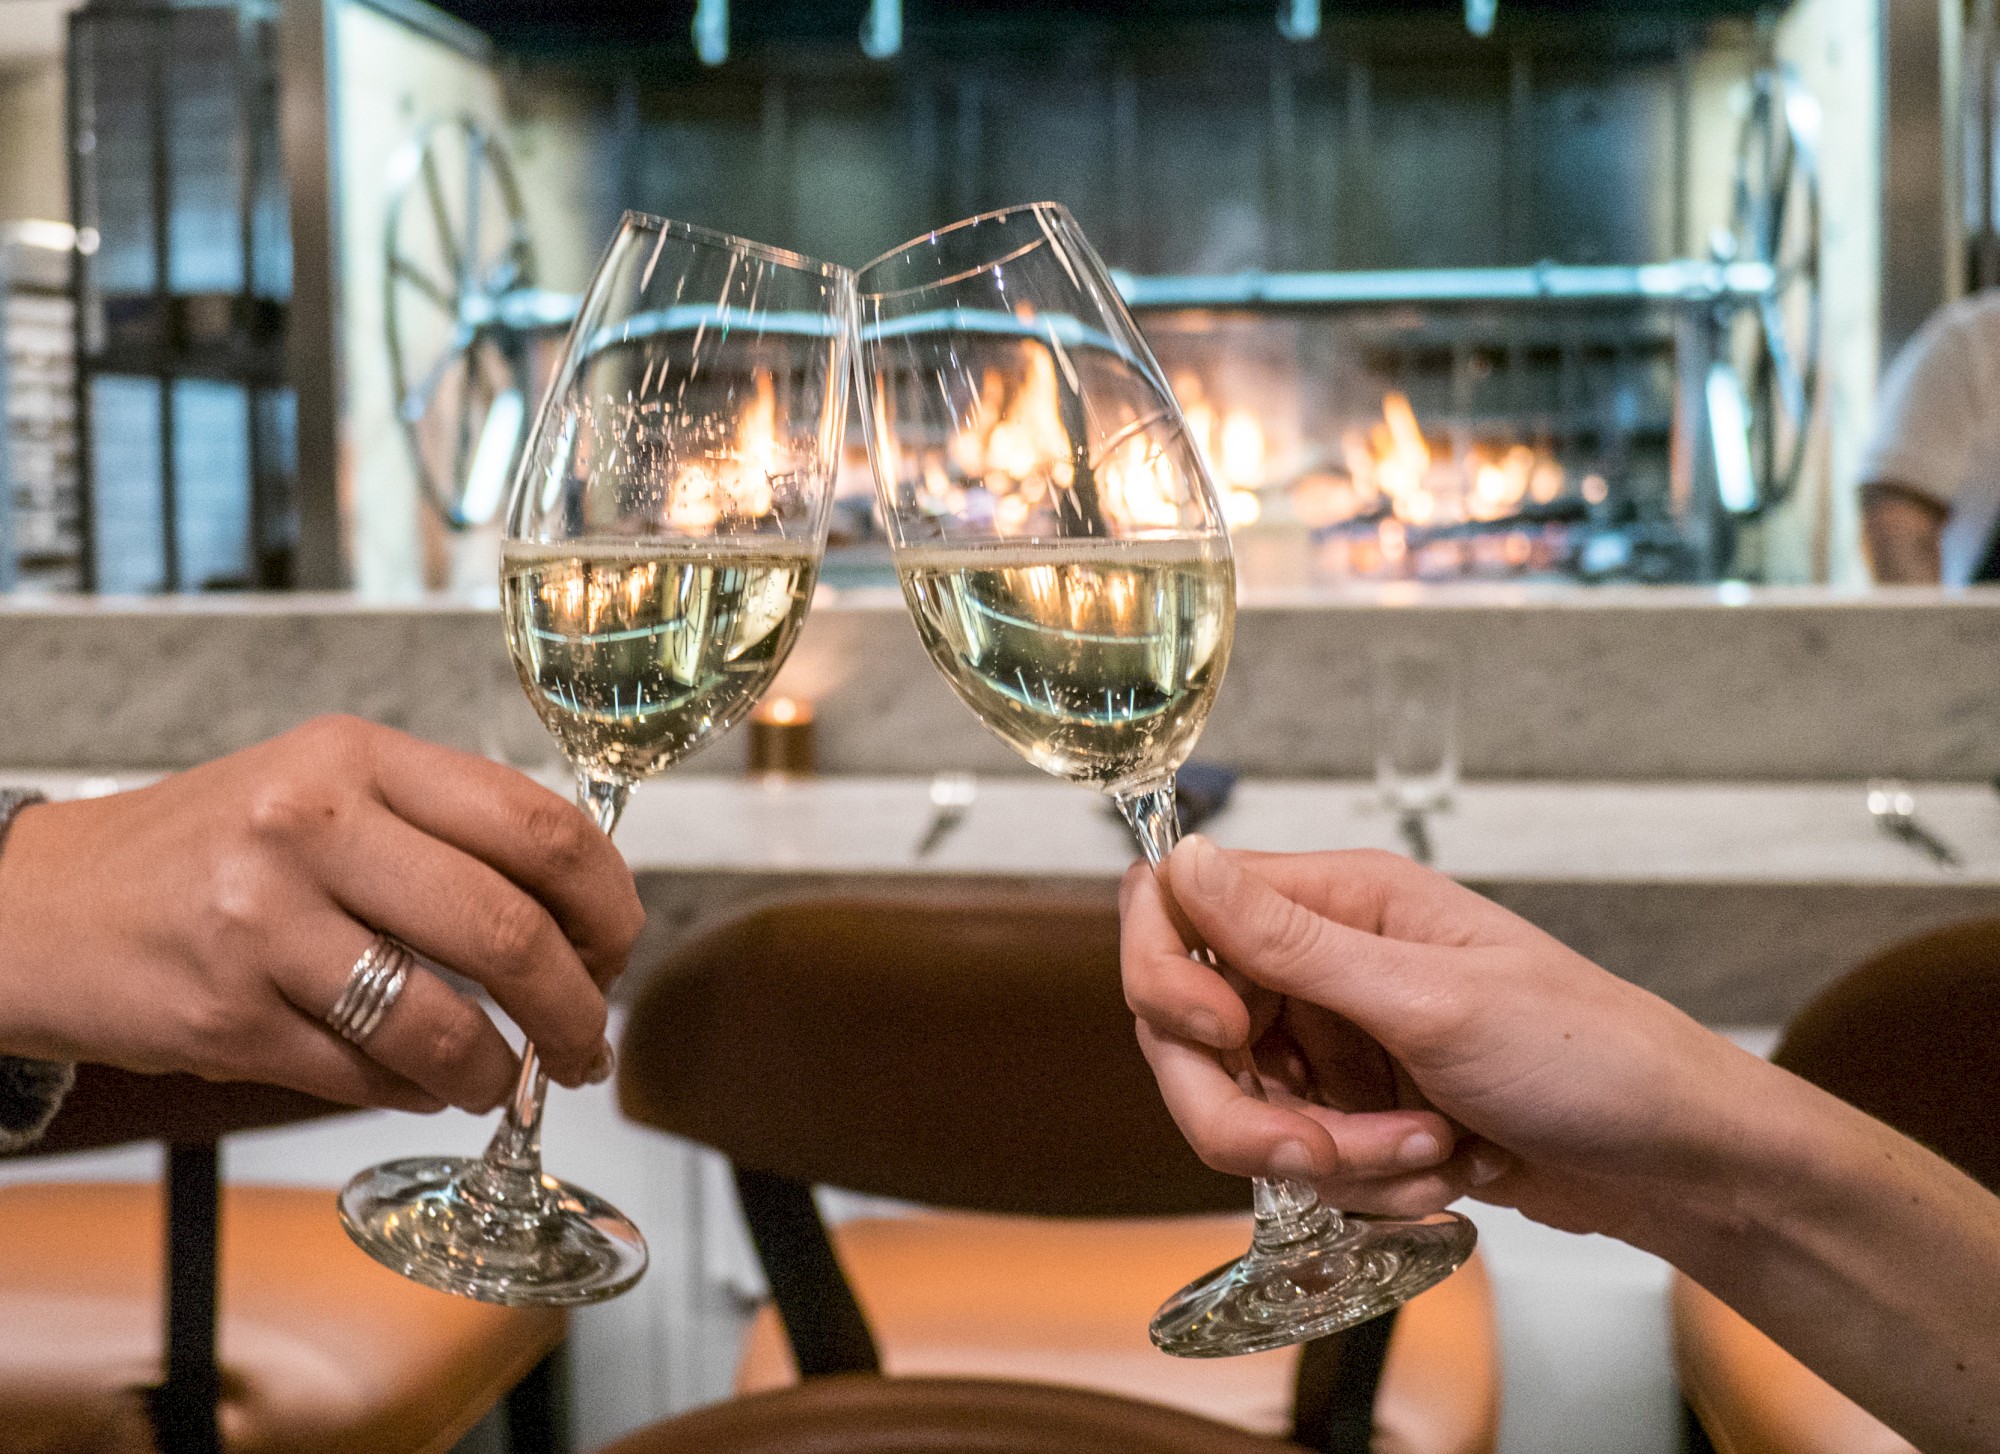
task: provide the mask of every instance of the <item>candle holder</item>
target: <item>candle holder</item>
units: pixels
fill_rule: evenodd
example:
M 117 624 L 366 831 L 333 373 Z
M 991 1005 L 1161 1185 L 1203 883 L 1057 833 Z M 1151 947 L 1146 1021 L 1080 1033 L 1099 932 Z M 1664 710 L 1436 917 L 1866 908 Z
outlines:
M 813 775 L 816 765 L 813 705 L 785 695 L 766 699 L 755 708 L 749 720 L 747 772 L 753 776 L 801 777 Z

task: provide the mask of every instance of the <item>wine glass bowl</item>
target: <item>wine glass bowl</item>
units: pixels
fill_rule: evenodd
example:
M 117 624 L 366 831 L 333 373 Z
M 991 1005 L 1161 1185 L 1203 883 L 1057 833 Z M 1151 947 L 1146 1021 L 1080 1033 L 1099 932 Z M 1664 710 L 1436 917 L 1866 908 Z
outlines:
M 857 275 L 863 426 L 900 582 L 928 654 L 959 697 L 1004 741 L 1040 769 L 1109 794 L 1156 872 L 1178 839 L 1173 774 L 1192 750 L 1226 669 L 1235 616 L 1235 582 L 1228 535 L 1215 490 L 1166 379 L 1081 230 L 1061 206 L 1044 202 L 979 216 L 916 239 L 870 264 Z M 1256 1179 L 1252 1250 L 1171 1298 L 1151 1324 L 1153 1341 L 1169 1353 L 1197 1358 L 1252 1352 L 1311 1339 L 1385 1313 L 1454 1270 L 1472 1251 L 1472 1224 L 1452 1213 L 1408 1222 L 1342 1217 L 1303 1183 Z M 1263 1083 L 1246 1050 L 1222 1058 L 1244 1092 L 1263 1098 Z
M 1189 753 L 1226 666 L 1234 609 L 1233 566 L 1221 517 L 1171 393 L 1073 220 L 1061 208 L 1046 204 L 985 215 L 942 229 L 865 269 L 860 357 L 866 403 L 864 421 L 900 579 L 923 642 L 955 691 L 1008 744 L 1049 773 L 1115 791 L 1167 777 Z
M 839 267 L 676 222 L 628 212 L 590 282 L 512 486 L 502 556 L 502 610 L 510 653 L 529 701 L 576 771 L 578 802 L 609 835 L 633 786 L 714 739 L 747 714 L 781 667 L 808 609 L 824 547 L 848 394 L 853 276 Z M 546 1078 L 530 1045 L 500 1127 L 481 1158 L 412 1158 L 362 1172 L 340 1195 L 347 1231 L 376 1260 L 442 1291 L 509 1304 L 571 1304 L 617 1296 L 644 1274 L 647 1252 L 637 1228 L 605 1200 L 541 1172 L 540 1125 Z

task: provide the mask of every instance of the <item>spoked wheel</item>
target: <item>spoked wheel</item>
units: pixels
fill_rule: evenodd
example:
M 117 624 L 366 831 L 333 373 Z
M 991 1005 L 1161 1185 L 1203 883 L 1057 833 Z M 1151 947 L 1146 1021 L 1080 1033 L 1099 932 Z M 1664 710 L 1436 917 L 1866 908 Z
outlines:
M 1803 470 L 1818 398 L 1821 333 L 1821 206 L 1818 161 L 1821 112 L 1818 103 L 1787 66 L 1760 71 L 1753 81 L 1735 160 L 1731 224 L 1715 234 L 1713 249 L 1718 261 L 1762 263 L 1770 269 L 1770 282 L 1751 307 L 1736 306 L 1725 319 L 1722 355 L 1709 380 L 1710 414 L 1728 509 L 1751 514 L 1784 502 L 1794 490 Z M 1729 470 L 1724 455 L 1732 454 L 1748 467 Z
M 496 510 L 525 435 L 525 344 L 503 317 L 502 300 L 534 285 L 535 257 L 516 178 L 500 138 L 468 116 L 430 123 L 400 150 L 391 165 L 385 244 L 384 318 L 397 415 L 424 495 L 454 530 L 486 522 Z

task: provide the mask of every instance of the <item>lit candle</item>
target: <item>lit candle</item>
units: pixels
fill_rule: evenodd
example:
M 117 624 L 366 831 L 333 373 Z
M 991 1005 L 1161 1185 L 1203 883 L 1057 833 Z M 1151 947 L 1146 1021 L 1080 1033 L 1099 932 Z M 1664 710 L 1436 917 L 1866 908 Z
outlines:
M 815 770 L 814 713 L 812 703 L 788 696 L 776 696 L 764 700 L 753 711 L 749 722 L 747 771 L 753 775 L 809 776 Z

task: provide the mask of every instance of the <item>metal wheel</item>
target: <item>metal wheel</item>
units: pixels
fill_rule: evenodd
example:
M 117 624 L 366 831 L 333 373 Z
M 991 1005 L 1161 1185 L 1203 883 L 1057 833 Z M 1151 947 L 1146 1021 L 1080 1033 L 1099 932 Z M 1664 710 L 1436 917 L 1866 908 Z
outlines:
M 384 319 L 395 407 L 424 495 L 454 530 L 492 518 L 526 431 L 524 339 L 508 322 L 506 299 L 534 288 L 535 260 L 519 189 L 501 139 L 470 116 L 430 122 L 401 149 L 390 165 L 390 195 L 385 232 Z
M 1710 414 L 1727 508 L 1748 514 L 1782 503 L 1795 488 L 1802 473 L 1818 398 L 1821 333 L 1821 205 L 1818 162 L 1821 108 L 1788 65 L 1760 71 L 1753 81 L 1735 159 L 1731 226 L 1718 232 L 1712 245 L 1718 261 L 1763 264 L 1771 277 L 1752 307 L 1738 308 L 1723 320 L 1722 360 L 1709 378 Z

